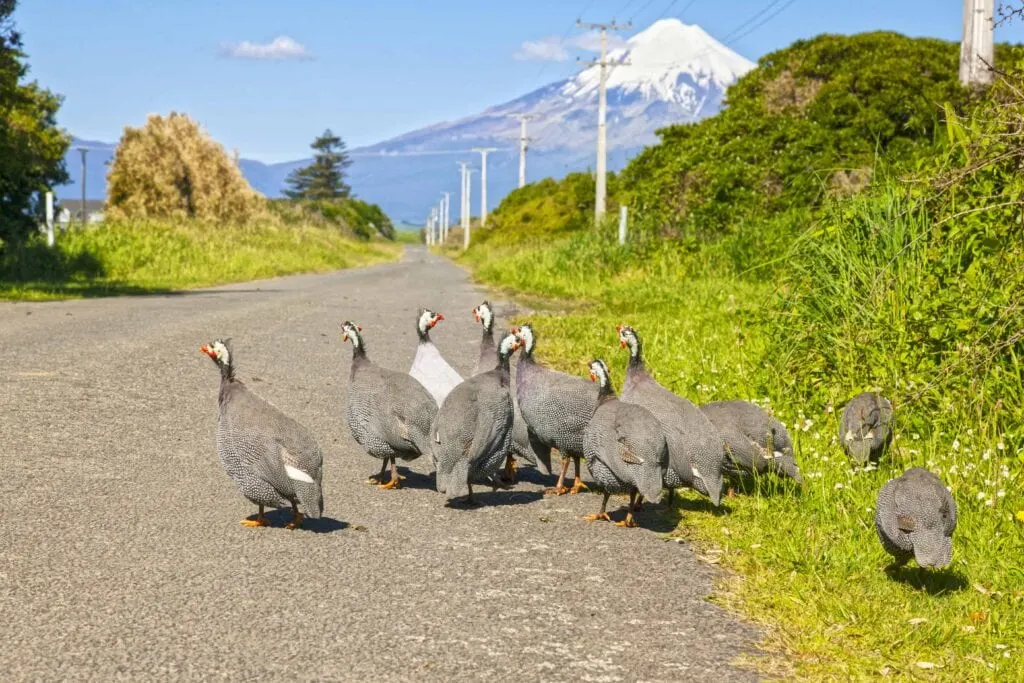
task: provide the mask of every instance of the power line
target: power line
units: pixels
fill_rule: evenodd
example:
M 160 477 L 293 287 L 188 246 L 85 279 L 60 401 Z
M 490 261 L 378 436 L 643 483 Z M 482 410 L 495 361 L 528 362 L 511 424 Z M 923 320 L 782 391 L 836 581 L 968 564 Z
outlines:
M 581 16 L 585 13 L 595 4 L 596 0 L 589 0 L 576 15 L 577 17 Z M 561 46 L 567 39 L 571 31 L 575 28 L 575 24 L 572 24 L 565 32 L 558 41 L 558 45 Z M 550 64 L 550 61 L 545 61 L 542 65 L 540 70 L 537 75 L 538 80 L 542 74 L 543 74 Z

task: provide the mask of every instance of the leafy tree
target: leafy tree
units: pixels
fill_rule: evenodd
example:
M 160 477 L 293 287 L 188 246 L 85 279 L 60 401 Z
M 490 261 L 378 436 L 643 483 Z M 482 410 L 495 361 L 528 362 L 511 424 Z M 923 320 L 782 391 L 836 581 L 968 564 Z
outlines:
M 313 200 L 329 200 L 349 197 L 352 189 L 344 182 L 345 170 L 352 163 L 343 140 L 328 128 L 324 133 L 316 138 L 311 146 L 315 152 L 313 162 L 308 166 L 297 169 L 290 174 L 286 182 L 292 187 L 284 192 L 291 199 Z
M 38 213 L 38 194 L 67 181 L 64 157 L 71 139 L 57 127 L 55 116 L 63 99 L 33 82 L 22 82 L 28 72 L 20 36 L 11 20 L 17 0 L 0 0 L 0 241 L 20 241 L 34 230 L 38 219 L 32 213 Z

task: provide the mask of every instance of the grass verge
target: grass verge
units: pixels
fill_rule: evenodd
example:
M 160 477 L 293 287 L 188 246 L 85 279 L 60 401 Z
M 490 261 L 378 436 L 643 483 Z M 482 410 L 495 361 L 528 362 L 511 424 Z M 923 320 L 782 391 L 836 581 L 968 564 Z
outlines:
M 395 260 L 401 252 L 401 246 L 381 241 L 364 242 L 345 238 L 335 229 L 321 227 L 260 225 L 237 227 L 155 221 L 140 223 L 111 223 L 57 234 L 57 246 L 51 250 L 39 239 L 18 247 L 9 247 L 0 262 L 0 298 L 37 300 L 167 292 L 300 273 L 323 272 Z
M 895 445 L 878 470 L 853 469 L 837 444 L 837 406 L 828 403 L 828 395 L 850 396 L 887 373 L 865 377 L 853 366 L 826 379 L 818 404 L 804 402 L 768 355 L 777 349 L 777 305 L 791 299 L 772 282 L 754 282 L 715 273 L 713 255 L 688 254 L 666 247 L 616 247 L 598 238 L 578 237 L 545 245 L 483 246 L 461 257 L 481 282 L 515 293 L 563 302 L 562 310 L 532 314 L 540 357 L 553 367 L 582 376 L 590 359 L 602 356 L 612 368 L 613 380 L 621 387 L 627 358 L 618 347 L 615 324 L 632 324 L 643 335 L 650 368 L 664 385 L 697 403 L 726 398 L 752 399 L 768 407 L 791 428 L 805 481 L 802 490 L 770 478 L 750 482 L 717 513 L 691 492 L 668 515 L 682 515 L 674 535 L 692 540 L 701 556 L 730 570 L 713 599 L 763 625 L 766 649 L 783 654 L 767 670 L 805 680 L 859 680 L 883 676 L 909 680 L 1021 680 L 1024 632 L 1018 615 L 1024 601 L 1022 464 L 1019 434 L 1002 434 L 992 414 L 972 409 L 971 401 L 947 394 L 941 427 L 930 430 L 920 405 L 896 405 L 911 417 L 898 427 Z M 951 487 L 960 509 L 952 566 L 943 571 L 927 572 L 912 566 L 891 572 L 873 527 L 875 495 L 882 484 L 914 464 L 931 468 Z M 891 376 L 906 358 L 893 347 L 879 349 L 875 362 L 888 363 Z M 915 235 L 925 251 L 934 247 Z

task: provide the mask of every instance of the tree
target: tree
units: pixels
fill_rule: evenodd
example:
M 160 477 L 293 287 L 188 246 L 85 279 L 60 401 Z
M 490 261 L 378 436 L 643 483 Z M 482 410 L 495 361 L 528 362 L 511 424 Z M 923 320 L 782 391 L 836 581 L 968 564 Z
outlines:
M 116 149 L 108 174 L 107 215 L 112 218 L 134 219 L 155 218 L 184 218 L 241 224 L 259 216 L 264 209 L 262 197 L 250 187 L 233 159 L 221 145 L 209 137 L 194 120 L 182 113 L 171 112 L 168 116 L 150 115 L 143 128 L 126 127 Z
M 287 183 L 292 187 L 284 192 L 290 199 L 320 200 L 329 200 L 349 197 L 352 189 L 344 182 L 345 170 L 352 163 L 343 140 L 328 129 L 310 145 L 315 152 L 313 161 L 310 165 L 294 170 L 287 179 Z
M 20 35 L 15 29 L 12 18 L 17 0 L 0 0 L 0 241 L 19 241 L 25 239 L 35 228 L 38 220 L 39 194 L 66 182 L 68 178 L 64 165 L 64 156 L 70 144 L 70 138 L 56 126 L 56 115 L 63 98 L 41 87 L 35 82 L 22 82 L 28 71 Z

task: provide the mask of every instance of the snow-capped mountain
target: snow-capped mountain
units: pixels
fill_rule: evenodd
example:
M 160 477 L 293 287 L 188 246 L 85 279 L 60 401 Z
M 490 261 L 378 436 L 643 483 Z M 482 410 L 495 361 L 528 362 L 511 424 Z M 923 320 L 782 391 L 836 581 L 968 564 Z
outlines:
M 488 157 L 488 202 L 490 210 L 517 185 L 519 122 L 514 115 L 529 115 L 528 181 L 594 167 L 600 67 L 594 65 L 568 79 L 552 83 L 516 99 L 459 120 L 435 124 L 374 145 L 352 150 L 354 163 L 349 170 L 351 186 L 360 197 L 381 205 L 394 219 L 420 223 L 442 192 L 459 190 L 457 159 L 479 166 L 479 156 L 468 150 L 482 145 L 499 149 Z M 619 170 L 634 153 L 657 140 L 655 130 L 674 123 L 696 121 L 719 112 L 726 88 L 756 65 L 715 40 L 699 26 L 685 24 L 677 19 L 661 19 L 628 39 L 623 47 L 609 53 L 609 61 L 617 63 L 607 75 L 609 170 Z M 252 185 L 269 196 L 278 196 L 289 171 L 307 163 L 308 159 L 269 165 L 243 158 L 239 164 Z M 479 175 L 475 175 L 473 193 L 473 214 L 479 211 Z M 77 176 L 77 154 L 72 151 L 68 166 L 73 178 Z M 75 187 L 68 187 L 67 196 L 77 197 Z

